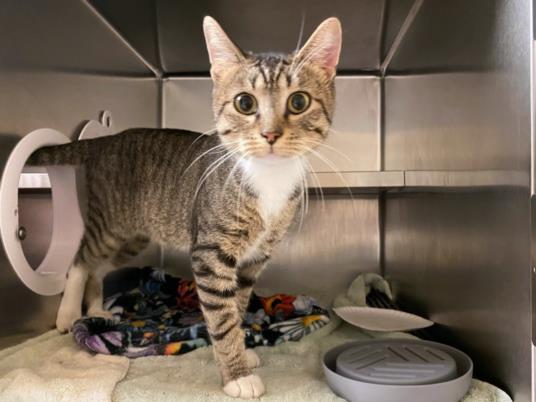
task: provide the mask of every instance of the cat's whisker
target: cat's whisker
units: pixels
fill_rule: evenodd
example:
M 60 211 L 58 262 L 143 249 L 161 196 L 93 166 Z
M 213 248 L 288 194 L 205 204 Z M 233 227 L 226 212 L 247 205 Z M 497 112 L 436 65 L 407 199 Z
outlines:
M 303 11 L 300 28 L 300 30 L 297 43 L 296 48 L 294 52 L 294 55 L 297 55 L 302 42 L 306 15 L 305 11 Z
M 304 146 L 307 150 L 307 151 L 327 165 L 339 178 L 345 186 L 348 192 L 348 194 L 352 200 L 354 199 L 352 191 L 350 185 L 341 173 L 337 166 L 328 158 L 319 153 L 312 148 L 304 144 Z M 317 176 L 313 170 L 312 173 L 316 176 Z M 312 143 L 313 141 L 308 140 Z
M 309 139 L 306 141 L 315 145 L 313 146 L 319 146 L 335 152 L 346 159 L 349 162 L 353 161 L 352 160 L 348 155 L 341 151 L 323 142 L 316 141 Z
M 223 189 L 225 190 L 228 184 L 230 179 L 232 178 L 235 173 L 236 169 L 240 166 L 240 163 L 244 160 L 244 156 L 240 156 L 237 160 L 234 165 L 230 171 L 226 180 L 224 183 Z
M 217 131 L 216 127 L 212 128 L 211 129 L 199 134 L 195 140 L 189 145 L 185 152 L 188 152 L 200 139 L 205 137 L 216 133 Z
M 340 171 L 333 162 L 326 157 L 320 154 L 313 149 L 309 147 L 309 152 L 314 156 L 316 157 L 328 166 L 339 178 L 342 181 L 346 188 L 348 192 L 349 197 L 353 200 L 354 199 L 353 194 L 351 188 L 349 184 Z
M 187 173 L 192 166 L 205 156 L 209 154 L 218 149 L 224 148 L 228 146 L 229 145 L 234 145 L 235 143 L 239 143 L 239 141 L 234 141 L 236 142 L 230 142 L 226 144 L 219 144 L 207 150 L 200 155 L 194 159 L 182 173 L 183 175 Z
M 237 220 L 237 225 L 239 222 L 240 212 L 242 189 L 244 183 L 245 175 L 242 171 L 242 175 L 241 176 L 238 190 L 237 205 L 236 213 L 235 213 Z
M 211 174 L 215 172 L 221 165 L 240 151 L 237 147 L 235 149 L 217 159 L 209 165 L 199 180 L 196 190 L 194 194 L 194 199 L 196 198 L 202 186 Z
M 300 162 L 296 161 L 294 162 L 299 166 L 297 166 L 300 173 L 300 185 L 302 194 L 300 202 L 301 202 L 301 209 L 300 220 L 298 229 L 298 233 L 301 233 L 305 214 L 309 213 L 308 212 L 308 195 L 306 187 L 306 183 L 304 171 L 303 166 L 303 161 Z
M 308 161 L 304 162 L 307 164 L 308 170 L 309 171 L 305 172 L 305 183 L 307 190 L 307 195 L 309 191 L 309 189 L 307 185 L 307 174 L 310 173 L 312 174 L 312 168 L 309 162 Z M 320 192 L 318 188 L 319 187 L 314 187 L 313 189 L 317 198 L 320 198 Z
M 206 136 L 214 134 L 217 132 L 217 128 L 213 127 L 215 128 L 213 128 L 202 133 L 193 141 L 187 149 L 186 152 L 202 138 Z
M 317 188 L 315 188 L 317 196 L 320 194 L 322 210 L 324 213 L 325 209 L 325 199 L 324 195 L 323 190 L 318 177 L 312 166 L 308 160 L 304 158 L 304 163 L 308 165 L 309 170 L 309 174 L 311 174 L 316 183 Z
M 232 149 L 227 151 L 226 154 L 221 156 L 210 164 L 205 170 L 201 176 L 199 181 L 204 181 L 211 174 L 223 163 L 231 157 L 235 155 L 235 154 L 239 152 L 239 147 L 236 147 Z

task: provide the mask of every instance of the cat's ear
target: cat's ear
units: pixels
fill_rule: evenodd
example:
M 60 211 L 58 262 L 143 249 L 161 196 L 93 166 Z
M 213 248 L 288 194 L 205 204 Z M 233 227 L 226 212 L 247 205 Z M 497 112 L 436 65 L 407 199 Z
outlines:
M 325 20 L 321 23 L 295 57 L 295 63 L 312 63 L 317 65 L 324 69 L 328 74 L 330 78 L 333 78 L 336 72 L 336 67 L 339 61 L 342 39 L 342 31 L 340 21 L 336 17 L 332 17 Z
M 230 66 L 238 64 L 243 62 L 245 58 L 240 49 L 232 42 L 216 20 L 209 16 L 204 17 L 203 25 L 204 33 L 211 66 L 211 74 L 214 79 L 216 79 L 222 71 Z

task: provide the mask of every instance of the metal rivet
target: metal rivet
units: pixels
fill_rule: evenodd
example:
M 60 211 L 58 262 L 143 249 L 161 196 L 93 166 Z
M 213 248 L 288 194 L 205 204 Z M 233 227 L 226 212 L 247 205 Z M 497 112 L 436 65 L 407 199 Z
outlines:
M 25 227 L 24 226 L 20 226 L 17 231 L 17 236 L 19 240 L 24 240 L 26 238 L 27 232 Z

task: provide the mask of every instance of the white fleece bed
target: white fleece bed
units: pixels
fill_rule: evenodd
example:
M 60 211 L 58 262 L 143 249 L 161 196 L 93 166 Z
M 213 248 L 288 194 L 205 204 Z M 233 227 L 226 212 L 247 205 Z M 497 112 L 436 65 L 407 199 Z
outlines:
M 220 380 L 210 348 L 204 348 L 179 356 L 142 357 L 129 362 L 127 358 L 115 356 L 93 356 L 79 349 L 71 335 L 60 335 L 54 330 L 35 338 L 0 352 L 0 402 L 62 402 L 73 401 L 88 402 L 113 401 L 117 402 L 148 401 L 154 402 L 237 401 L 225 396 L 221 390 Z M 297 342 L 290 342 L 273 347 L 261 347 L 255 348 L 262 361 L 262 366 L 256 370 L 264 380 L 268 392 L 259 400 L 264 401 L 296 402 L 303 401 L 344 401 L 332 393 L 325 381 L 320 363 L 322 353 L 333 346 L 352 340 L 367 339 L 371 336 L 336 319 L 325 327 Z M 488 384 L 474 380 L 473 385 L 463 402 L 511 402 L 510 398 L 502 391 Z M 391 334 L 388 336 L 404 336 L 401 334 Z
M 154 402 L 237 401 L 224 395 L 221 389 L 220 376 L 214 363 L 211 347 L 201 348 L 179 356 L 158 356 L 144 357 L 131 360 L 121 356 L 92 355 L 80 349 L 70 334 L 61 335 L 54 330 L 16 346 L 0 351 L 0 402 L 104 402 L 108 401 L 121 402 L 149 401 Z M 272 347 L 259 347 L 255 349 L 263 363 L 256 371 L 264 381 L 267 393 L 257 400 L 263 401 L 294 402 L 344 401 L 332 392 L 325 381 L 321 365 L 321 358 L 324 352 L 337 345 L 350 341 L 369 339 L 375 337 L 410 337 L 401 333 L 382 334 L 366 332 L 346 324 L 332 314 L 331 322 L 319 330 L 305 337 L 300 342 L 288 342 Z M 463 402 L 512 402 L 508 395 L 492 385 L 475 380 Z M 334 306 L 351 305 L 362 305 L 367 291 L 362 278 L 357 278 L 346 292 L 335 299 Z

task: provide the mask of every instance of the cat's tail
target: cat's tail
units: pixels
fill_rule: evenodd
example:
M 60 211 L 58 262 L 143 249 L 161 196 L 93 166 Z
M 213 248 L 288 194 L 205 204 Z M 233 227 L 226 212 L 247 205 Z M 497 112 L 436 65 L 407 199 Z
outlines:
M 59 165 L 82 165 L 89 155 L 92 147 L 91 141 L 85 140 L 82 140 L 60 145 L 48 146 L 39 149 L 32 153 L 26 164 L 34 166 Z

